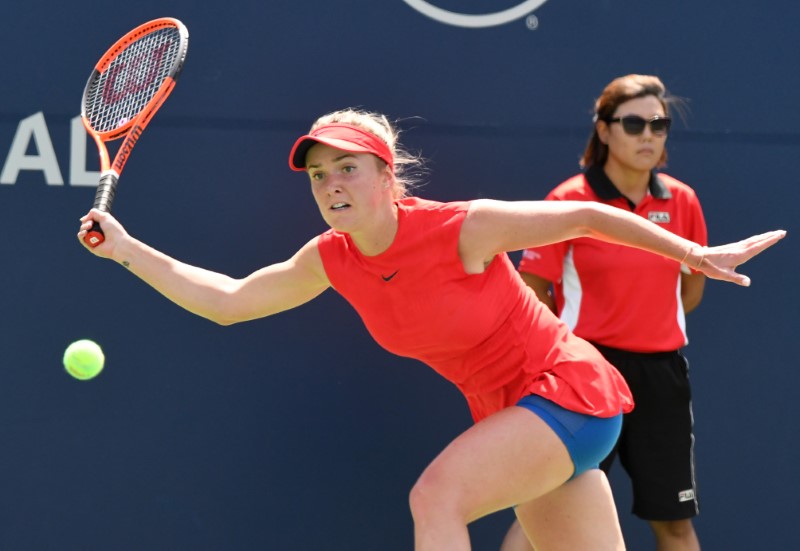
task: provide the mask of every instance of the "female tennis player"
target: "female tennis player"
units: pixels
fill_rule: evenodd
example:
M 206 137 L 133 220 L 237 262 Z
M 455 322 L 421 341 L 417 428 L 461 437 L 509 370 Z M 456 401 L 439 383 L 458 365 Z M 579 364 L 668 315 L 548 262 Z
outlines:
M 634 246 L 687 264 L 713 278 L 748 286 L 749 280 L 734 269 L 782 238 L 785 232 L 776 230 L 734 244 L 707 248 L 673 234 L 640 217 L 605 205 L 587 202 L 511 202 L 480 200 L 443 203 L 408 197 L 406 169 L 418 162 L 397 144 L 397 131 L 383 115 L 346 109 L 321 117 L 290 151 L 290 168 L 307 173 L 313 196 L 330 230 L 309 240 L 294 256 L 238 279 L 182 263 L 134 239 L 111 214 L 92 210 L 81 219 L 79 242 L 95 220 L 105 232 L 105 241 L 90 252 L 118 262 L 181 307 L 223 325 L 267 316 L 304 304 L 332 286 L 357 310 L 374 339 L 388 351 L 423 361 L 462 390 L 476 423 L 447 446 L 424 471 L 409 494 L 417 551 L 470 549 L 468 523 L 493 512 L 514 506 L 525 531 L 533 536 L 537 550 L 620 550 L 624 545 L 609 484 L 597 464 L 610 452 L 620 430 L 622 415 L 634 408 L 630 392 L 621 375 L 587 342 L 573 335 L 522 281 L 505 253 L 582 236 Z

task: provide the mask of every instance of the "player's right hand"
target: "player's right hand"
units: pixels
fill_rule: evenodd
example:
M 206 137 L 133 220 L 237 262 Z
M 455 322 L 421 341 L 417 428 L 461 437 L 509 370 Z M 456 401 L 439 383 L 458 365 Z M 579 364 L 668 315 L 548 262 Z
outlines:
M 105 258 L 111 258 L 115 248 L 122 240 L 129 236 L 123 227 L 110 213 L 101 211 L 96 209 L 91 209 L 88 213 L 80 218 L 81 223 L 77 237 L 81 244 L 95 255 Z M 95 221 L 101 226 L 104 234 L 105 240 L 95 247 L 90 246 L 84 241 L 84 237 L 91 228 Z

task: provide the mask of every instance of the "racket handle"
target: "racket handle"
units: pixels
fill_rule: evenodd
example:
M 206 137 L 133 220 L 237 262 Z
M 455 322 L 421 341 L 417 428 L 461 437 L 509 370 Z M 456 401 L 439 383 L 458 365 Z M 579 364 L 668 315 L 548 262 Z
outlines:
M 114 198 L 119 176 L 111 170 L 101 175 L 97 189 L 93 206 L 94 208 L 104 212 L 110 212 Z M 91 247 L 95 247 L 101 244 L 105 239 L 103 231 L 99 223 L 94 220 L 92 226 L 84 237 L 84 242 Z

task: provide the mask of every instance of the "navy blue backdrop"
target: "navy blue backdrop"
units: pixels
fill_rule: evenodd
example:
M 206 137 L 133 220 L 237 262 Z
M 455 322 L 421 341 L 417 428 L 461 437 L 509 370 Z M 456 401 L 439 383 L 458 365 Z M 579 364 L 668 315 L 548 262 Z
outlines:
M 537 199 L 575 171 L 589 131 L 592 101 L 615 76 L 634 72 L 658 74 L 675 94 L 689 99 L 690 112 L 670 136 L 668 172 L 695 187 L 706 210 L 712 244 L 780 227 L 791 231 L 784 243 L 742 268 L 754 281 L 748 289 L 710 281 L 703 304 L 689 318 L 701 513 L 696 525 L 705 550 L 800 549 L 794 516 L 798 509 L 797 358 L 791 351 L 800 307 L 797 290 L 796 160 L 800 154 L 800 118 L 797 107 L 800 3 L 783 0 L 763 5 L 748 1 L 711 2 L 436 0 L 427 3 L 452 12 L 486 15 L 528 4 L 532 11 L 502 24 L 467 29 L 430 18 L 403 0 L 308 0 L 301 2 L 146 0 L 114 6 L 98 1 L 5 3 L 2 12 L 3 77 L 0 81 L 0 218 L 2 384 L 0 398 L 0 548 L 17 550 L 268 549 L 404 550 L 414 542 L 406 494 L 422 469 L 446 443 L 471 423 L 465 403 L 455 389 L 417 362 L 392 357 L 373 343 L 348 305 L 331 291 L 296 311 L 238 326 L 222 328 L 177 308 L 115 264 L 92 257 L 75 241 L 78 219 L 92 203 L 96 153 L 75 124 L 83 86 L 95 60 L 117 37 L 139 23 L 161 16 L 179 17 L 190 29 L 191 47 L 179 86 L 141 140 L 123 175 L 114 211 L 131 233 L 175 257 L 236 276 L 287 257 L 324 227 L 302 176 L 290 172 L 285 161 L 292 142 L 321 113 L 359 105 L 401 120 L 406 145 L 429 159 L 430 181 L 418 194 L 441 200 L 476 198 Z M 63 349 L 77 338 L 93 338 L 107 351 L 107 369 L 94 381 L 75 382 L 60 368 Z M 626 479 L 616 470 L 612 478 L 629 549 L 653 548 L 646 526 L 632 517 Z M 512 516 L 506 511 L 473 524 L 474 549 L 496 550 Z

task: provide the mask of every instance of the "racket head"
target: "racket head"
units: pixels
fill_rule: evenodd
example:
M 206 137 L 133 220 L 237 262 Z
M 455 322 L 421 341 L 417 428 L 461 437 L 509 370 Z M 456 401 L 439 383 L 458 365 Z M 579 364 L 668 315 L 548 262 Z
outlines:
M 87 130 L 96 140 L 109 141 L 125 136 L 136 122 L 141 130 L 172 89 L 183 67 L 188 49 L 188 29 L 176 18 L 159 18 L 140 25 L 126 34 L 111 46 L 99 60 L 86 83 L 82 99 L 81 118 Z

